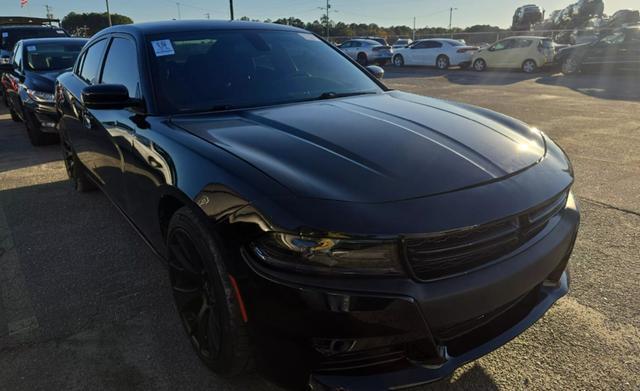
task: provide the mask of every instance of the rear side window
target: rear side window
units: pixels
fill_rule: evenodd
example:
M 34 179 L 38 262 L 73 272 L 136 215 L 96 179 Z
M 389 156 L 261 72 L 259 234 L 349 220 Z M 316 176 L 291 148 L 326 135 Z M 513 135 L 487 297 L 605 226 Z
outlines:
M 104 84 L 119 84 L 124 85 L 128 89 L 130 97 L 140 98 L 140 87 L 136 45 L 130 40 L 122 38 L 114 38 L 109 48 L 106 58 L 101 81 Z
M 104 39 L 89 47 L 84 57 L 79 76 L 89 84 L 96 84 L 99 78 L 101 60 L 108 40 Z
M 527 39 L 518 39 L 520 40 L 516 40 L 515 43 L 514 47 L 517 48 L 525 48 L 530 47 L 533 42 L 533 40 Z

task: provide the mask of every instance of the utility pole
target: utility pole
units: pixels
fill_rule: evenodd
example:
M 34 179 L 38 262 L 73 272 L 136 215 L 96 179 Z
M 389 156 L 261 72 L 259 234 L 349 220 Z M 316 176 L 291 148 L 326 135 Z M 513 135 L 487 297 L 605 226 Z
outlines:
M 176 2 L 177 9 L 178 15 L 178 20 L 182 19 L 181 18 L 181 14 L 180 3 L 178 2 Z
M 454 10 L 458 10 L 458 8 L 452 8 L 454 7 L 450 8 L 449 28 L 450 34 L 450 38 L 453 38 L 452 23 L 452 18 L 453 12 Z
M 326 11 L 325 18 L 326 16 L 326 38 L 328 41 L 330 34 L 330 16 L 331 6 L 329 0 L 326 0 L 326 7 L 317 7 L 320 9 Z
M 48 5 L 44 5 L 44 6 L 46 10 L 46 18 L 50 21 L 54 18 L 53 17 L 52 8 Z M 52 22 L 48 22 L 50 23 Z
M 109 0 L 106 0 L 106 7 L 108 20 L 109 26 L 112 26 L 112 21 L 109 6 Z
M 234 20 L 234 9 L 233 0 L 229 0 L 230 8 L 230 20 Z
M 412 33 L 413 37 L 412 40 L 415 41 L 416 37 L 416 17 L 413 17 L 413 35 Z

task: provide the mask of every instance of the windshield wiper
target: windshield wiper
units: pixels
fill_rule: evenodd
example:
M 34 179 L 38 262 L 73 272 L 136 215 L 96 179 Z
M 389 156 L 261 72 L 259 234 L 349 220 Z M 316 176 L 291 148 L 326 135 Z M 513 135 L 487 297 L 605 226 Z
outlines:
M 319 100 L 332 99 L 344 97 L 354 96 L 361 95 L 376 94 L 376 92 L 370 91 L 351 92 L 339 93 L 328 91 L 330 92 L 325 92 L 321 94 L 317 97 L 310 100 Z

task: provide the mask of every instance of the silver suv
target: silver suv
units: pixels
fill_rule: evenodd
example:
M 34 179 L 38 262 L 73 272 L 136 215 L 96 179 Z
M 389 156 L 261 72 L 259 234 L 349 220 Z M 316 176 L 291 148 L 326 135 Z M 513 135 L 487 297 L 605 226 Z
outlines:
M 366 39 L 354 39 L 342 43 L 339 47 L 342 51 L 362 65 L 365 66 L 371 63 L 382 65 L 387 64 L 391 59 L 393 55 L 393 51 L 391 47 L 387 45 L 383 45 L 375 41 Z

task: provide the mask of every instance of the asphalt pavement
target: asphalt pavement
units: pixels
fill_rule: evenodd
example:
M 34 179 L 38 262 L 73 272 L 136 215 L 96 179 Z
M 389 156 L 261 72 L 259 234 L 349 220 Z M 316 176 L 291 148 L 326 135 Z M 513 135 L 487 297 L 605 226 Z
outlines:
M 77 194 L 66 179 L 58 146 L 31 147 L 22 124 L 12 122 L 6 111 L 0 111 L 0 390 L 114 390 L 269 390 L 278 388 L 256 374 L 235 379 L 224 379 L 211 374 L 197 359 L 185 337 L 172 302 L 166 271 L 118 212 L 100 192 Z M 391 88 L 479 105 L 511 115 L 541 129 L 561 145 L 571 157 L 576 174 L 575 192 L 583 212 L 582 226 L 571 262 L 572 286 L 570 294 L 558 302 L 543 319 L 506 346 L 462 368 L 450 378 L 420 389 L 430 390 L 552 389 L 575 390 L 589 389 L 640 390 L 640 152 L 640 74 L 605 76 L 592 74 L 569 77 L 548 74 L 526 75 L 514 72 L 437 71 L 425 68 L 387 68 L 385 81 Z

